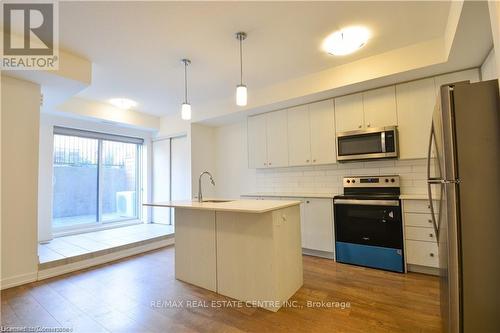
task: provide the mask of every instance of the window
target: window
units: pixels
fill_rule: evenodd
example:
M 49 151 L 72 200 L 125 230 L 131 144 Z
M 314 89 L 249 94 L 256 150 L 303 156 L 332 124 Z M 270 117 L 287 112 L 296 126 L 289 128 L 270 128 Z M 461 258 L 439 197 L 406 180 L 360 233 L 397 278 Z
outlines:
M 141 139 L 56 127 L 54 131 L 53 190 L 53 211 L 52 226 L 55 231 L 60 231 L 95 226 L 106 223 L 137 219 L 139 210 L 139 188 L 140 154 L 143 141 Z

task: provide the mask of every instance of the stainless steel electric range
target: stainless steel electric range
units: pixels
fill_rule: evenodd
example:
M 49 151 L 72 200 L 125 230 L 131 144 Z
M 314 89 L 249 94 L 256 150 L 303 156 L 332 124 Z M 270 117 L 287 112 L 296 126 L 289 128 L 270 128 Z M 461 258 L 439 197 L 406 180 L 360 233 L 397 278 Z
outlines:
M 403 233 L 401 203 L 399 197 L 400 193 L 399 176 L 362 176 L 360 177 L 344 177 L 343 181 L 344 195 L 334 196 L 335 234 L 336 260 L 339 262 L 387 270 L 399 272 L 404 272 L 404 260 Z

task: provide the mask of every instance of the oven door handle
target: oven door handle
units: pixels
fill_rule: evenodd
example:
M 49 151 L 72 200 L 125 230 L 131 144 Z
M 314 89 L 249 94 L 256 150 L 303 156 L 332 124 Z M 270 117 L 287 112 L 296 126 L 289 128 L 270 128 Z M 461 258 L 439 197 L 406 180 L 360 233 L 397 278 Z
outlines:
M 355 205 L 361 205 L 382 206 L 400 206 L 400 204 L 399 200 L 373 200 L 351 199 L 334 199 L 334 204 Z

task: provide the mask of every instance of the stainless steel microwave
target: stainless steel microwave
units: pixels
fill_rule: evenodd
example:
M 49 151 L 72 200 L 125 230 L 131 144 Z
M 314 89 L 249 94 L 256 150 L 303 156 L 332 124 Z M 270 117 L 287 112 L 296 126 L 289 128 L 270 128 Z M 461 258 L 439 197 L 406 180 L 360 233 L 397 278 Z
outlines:
M 390 126 L 388 127 L 372 128 L 361 130 L 337 133 L 337 161 L 342 162 L 357 160 L 375 159 L 396 158 L 398 157 L 398 143 L 397 126 Z

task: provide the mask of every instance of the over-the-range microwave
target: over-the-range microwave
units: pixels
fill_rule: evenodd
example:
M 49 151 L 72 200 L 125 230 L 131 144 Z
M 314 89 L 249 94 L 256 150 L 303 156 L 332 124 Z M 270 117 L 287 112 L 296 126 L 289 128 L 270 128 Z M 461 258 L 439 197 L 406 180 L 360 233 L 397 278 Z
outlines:
M 398 158 L 398 143 L 397 126 L 389 126 L 387 127 L 373 128 L 337 133 L 337 160 L 341 162 L 371 159 Z

